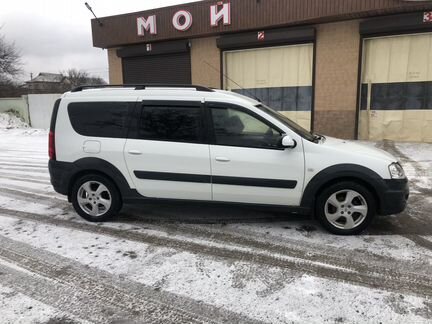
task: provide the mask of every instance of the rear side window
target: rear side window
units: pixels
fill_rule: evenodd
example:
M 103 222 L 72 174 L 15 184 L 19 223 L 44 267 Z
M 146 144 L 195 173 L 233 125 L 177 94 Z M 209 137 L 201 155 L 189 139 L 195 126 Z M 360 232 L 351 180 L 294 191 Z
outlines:
M 68 112 L 72 126 L 77 133 L 84 136 L 117 138 L 126 138 L 127 134 L 127 123 L 129 108 L 132 108 L 135 103 L 125 102 L 81 102 L 79 103 L 70 103 L 68 106 Z
M 201 107 L 175 106 L 144 106 L 142 109 L 141 116 L 139 122 L 137 136 L 139 139 L 163 141 L 182 142 L 197 143 L 201 142 Z

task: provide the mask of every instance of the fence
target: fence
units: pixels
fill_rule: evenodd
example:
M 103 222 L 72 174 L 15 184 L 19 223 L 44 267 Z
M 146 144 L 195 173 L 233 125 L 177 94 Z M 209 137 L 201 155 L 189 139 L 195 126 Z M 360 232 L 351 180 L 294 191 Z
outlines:
M 49 128 L 50 120 L 53 107 L 56 100 L 60 98 L 61 94 L 31 94 L 17 98 L 0 98 L 0 113 L 6 112 L 10 110 L 14 110 L 18 112 L 21 117 L 34 128 L 40 128 L 45 129 Z
M 26 96 L 22 96 L 24 97 L 14 98 L 1 98 L 0 101 L 0 113 L 3 113 L 12 110 L 17 111 L 22 118 L 28 123 L 29 123 L 29 112 Z
M 62 95 L 58 94 L 28 94 L 28 107 L 30 118 L 30 123 L 32 127 L 45 129 L 49 128 L 52 110 L 55 102 Z

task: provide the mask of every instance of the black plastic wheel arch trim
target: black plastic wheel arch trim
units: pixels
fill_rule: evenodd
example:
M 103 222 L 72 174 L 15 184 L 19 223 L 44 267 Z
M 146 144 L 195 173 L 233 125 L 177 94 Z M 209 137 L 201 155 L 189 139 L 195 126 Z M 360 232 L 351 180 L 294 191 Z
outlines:
M 356 180 L 367 185 L 378 200 L 377 202 L 378 214 L 383 215 L 387 215 L 401 212 L 406 207 L 406 200 L 409 194 L 408 182 L 407 179 L 397 180 L 384 179 L 374 171 L 361 165 L 351 164 L 339 164 L 327 168 L 321 171 L 310 180 L 303 193 L 300 206 L 313 210 L 318 193 L 327 183 L 333 182 L 339 179 L 344 180 L 349 179 Z

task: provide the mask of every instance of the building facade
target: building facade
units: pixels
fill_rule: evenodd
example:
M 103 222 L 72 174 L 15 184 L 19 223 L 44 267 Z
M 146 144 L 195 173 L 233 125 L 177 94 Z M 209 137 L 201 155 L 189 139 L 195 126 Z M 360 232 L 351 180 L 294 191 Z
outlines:
M 158 83 L 181 84 L 197 84 L 234 91 L 260 99 L 264 103 L 286 115 L 304 127 L 320 133 L 350 139 L 392 140 L 432 142 L 432 1 L 379 0 L 226 0 L 222 1 L 204 1 L 140 12 L 102 18 L 98 21 L 92 20 L 93 43 L 95 47 L 108 48 L 109 75 L 111 84 Z

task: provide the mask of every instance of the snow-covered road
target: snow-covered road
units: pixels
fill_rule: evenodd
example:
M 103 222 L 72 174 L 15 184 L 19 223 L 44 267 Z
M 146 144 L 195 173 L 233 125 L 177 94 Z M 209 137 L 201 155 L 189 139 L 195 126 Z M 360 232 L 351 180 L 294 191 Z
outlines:
M 331 235 L 322 230 L 315 221 L 285 214 L 277 211 L 215 206 L 151 204 L 124 208 L 120 217 L 112 223 L 92 224 L 81 220 L 64 197 L 54 192 L 50 184 L 47 166 L 47 135 L 45 131 L 30 129 L 0 130 L 0 323 L 107 323 L 111 322 L 176 323 L 399 323 L 430 323 L 432 319 L 432 144 L 402 144 L 390 142 L 370 143 L 386 150 L 400 158 L 410 178 L 411 194 L 408 209 L 402 215 L 378 218 L 368 232 L 356 237 L 340 237 Z

